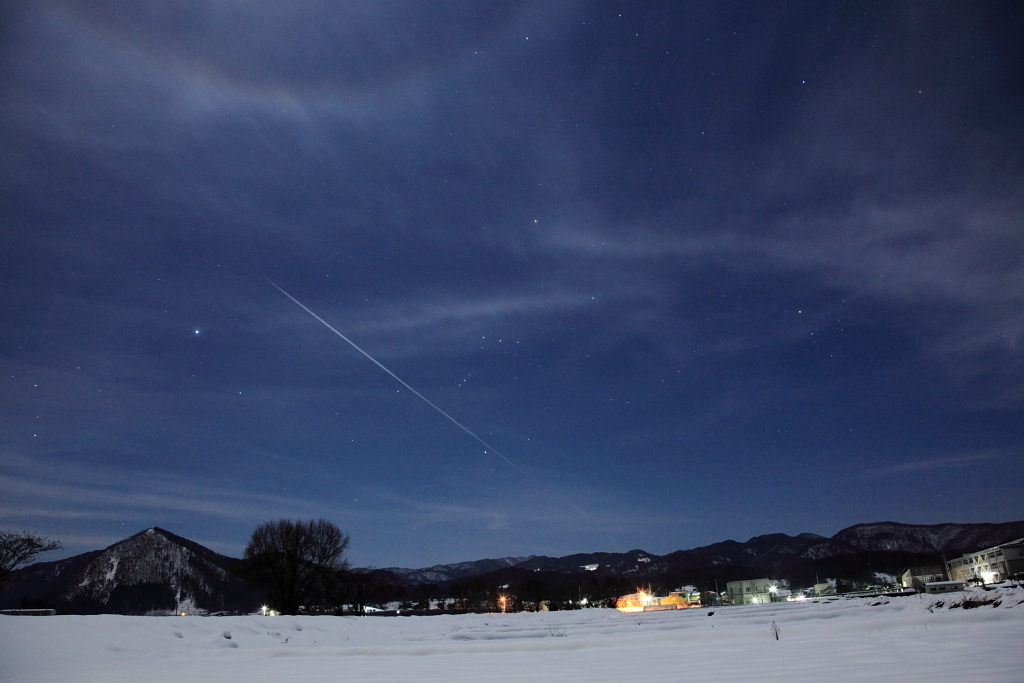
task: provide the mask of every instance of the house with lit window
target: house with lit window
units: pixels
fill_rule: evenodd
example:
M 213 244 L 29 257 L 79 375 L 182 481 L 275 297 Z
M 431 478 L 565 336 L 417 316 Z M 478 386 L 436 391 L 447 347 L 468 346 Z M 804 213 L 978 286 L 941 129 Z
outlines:
M 955 581 L 997 583 L 1018 575 L 1024 575 L 1024 537 L 1011 542 L 969 554 L 947 562 L 949 580 Z
M 757 604 L 765 604 L 774 601 L 777 590 L 775 582 L 767 578 L 728 582 L 727 587 L 727 592 L 730 603 L 734 605 Z

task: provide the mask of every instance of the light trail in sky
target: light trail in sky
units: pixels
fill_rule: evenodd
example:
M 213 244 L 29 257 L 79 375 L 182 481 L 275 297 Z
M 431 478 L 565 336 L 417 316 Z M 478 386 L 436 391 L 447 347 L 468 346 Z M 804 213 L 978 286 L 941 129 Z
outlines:
M 524 470 L 511 460 L 492 447 L 475 433 L 463 425 L 450 415 L 416 390 L 347 337 L 271 280 L 267 279 L 269 283 L 292 301 L 363 355 L 427 404 L 485 447 L 488 452 L 492 452 L 522 474 L 528 476 Z M 582 515 L 584 514 L 578 507 L 570 502 L 566 501 Z

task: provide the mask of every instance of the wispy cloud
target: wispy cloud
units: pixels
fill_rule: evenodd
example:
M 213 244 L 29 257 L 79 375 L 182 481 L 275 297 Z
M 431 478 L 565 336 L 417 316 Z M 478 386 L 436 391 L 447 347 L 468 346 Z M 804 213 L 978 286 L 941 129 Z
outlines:
M 96 465 L 85 466 L 69 459 L 51 458 L 45 463 L 31 460 L 6 452 L 4 470 L 0 475 L 0 515 L 13 519 L 109 521 L 115 519 L 143 519 L 183 513 L 205 515 L 212 519 L 244 521 L 261 519 L 268 515 L 285 516 L 289 515 L 312 516 L 322 514 L 323 505 L 312 504 L 302 499 L 198 483 L 192 477 L 137 470 L 131 471 Z
M 662 514 L 637 506 L 637 502 L 617 501 L 611 505 L 607 492 L 590 487 L 567 489 L 535 480 L 527 487 L 513 485 L 514 479 L 509 481 L 506 489 L 488 495 L 468 494 L 456 502 L 442 502 L 413 497 L 385 489 L 374 489 L 371 494 L 388 503 L 396 520 L 411 529 L 434 525 L 479 528 L 492 531 L 526 529 L 568 532 L 601 536 L 624 534 L 639 528 L 667 528 L 690 521 L 676 516 Z M 601 505 L 593 505 L 598 500 L 603 501 Z M 570 501 L 575 498 L 579 504 Z
M 401 515 L 405 524 L 414 527 L 433 525 L 464 525 L 475 526 L 482 522 L 485 527 L 493 530 L 502 528 L 508 525 L 510 520 L 508 512 L 492 507 L 484 507 L 455 503 L 441 503 L 425 501 L 384 490 L 379 490 L 375 493 L 380 499 L 392 504 L 401 506 L 406 511 Z
M 994 390 L 988 398 L 972 397 L 969 402 L 990 405 L 1017 405 L 1024 394 L 1024 387 L 1018 384 L 1024 364 L 1024 231 L 1019 230 L 1024 209 L 1014 200 L 992 200 L 972 195 L 938 199 L 908 198 L 898 201 L 864 199 L 829 215 L 810 207 L 796 207 L 784 217 L 769 220 L 761 231 L 738 230 L 725 224 L 711 232 L 697 226 L 675 231 L 659 227 L 673 220 L 668 215 L 649 225 L 626 229 L 573 228 L 547 233 L 536 243 L 539 250 L 583 256 L 607 273 L 608 283 L 625 279 L 616 273 L 646 272 L 664 259 L 673 259 L 682 267 L 716 268 L 726 277 L 770 278 L 775 274 L 804 278 L 808 292 L 844 292 L 848 301 L 864 299 L 895 310 L 894 318 L 909 338 L 917 341 L 922 357 L 945 367 L 951 376 L 968 382 L 980 377 L 1013 385 Z M 651 279 L 645 288 L 636 287 L 631 291 L 646 303 L 672 301 L 663 291 L 666 285 Z
M 887 476 L 906 474 L 918 474 L 945 469 L 953 469 L 985 464 L 1007 459 L 1008 455 L 1001 451 L 985 451 L 973 453 L 953 455 L 930 459 L 904 462 L 868 470 L 855 477 L 860 480 L 874 479 Z

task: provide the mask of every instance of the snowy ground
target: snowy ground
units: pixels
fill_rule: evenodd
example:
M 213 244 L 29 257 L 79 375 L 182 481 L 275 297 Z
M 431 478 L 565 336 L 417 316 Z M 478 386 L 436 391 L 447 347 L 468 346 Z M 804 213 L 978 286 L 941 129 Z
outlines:
M 708 609 L 630 614 L 602 608 L 569 612 L 416 617 L 134 617 L 112 616 L 0 617 L 0 681 L 7 683 L 37 682 L 235 681 L 244 682 L 317 681 L 640 681 L 644 683 L 704 681 L 784 681 L 788 682 L 861 681 L 1012 683 L 1024 682 L 1024 590 L 1007 587 L 936 596 L 838 600 L 826 603 L 782 603 L 770 605 Z M 971 608 L 951 607 L 967 598 L 991 603 Z M 772 635 L 772 621 L 778 626 L 779 640 Z

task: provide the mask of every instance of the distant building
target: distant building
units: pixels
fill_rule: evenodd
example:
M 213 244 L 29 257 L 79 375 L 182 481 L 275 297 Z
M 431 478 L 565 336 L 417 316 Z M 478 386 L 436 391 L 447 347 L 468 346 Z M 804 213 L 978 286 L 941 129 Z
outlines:
M 948 575 L 951 580 L 968 582 L 997 583 L 1020 574 L 1024 574 L 1024 538 L 960 557 L 947 563 Z
M 812 588 L 814 596 L 832 596 L 836 595 L 836 588 L 834 583 L 830 582 L 816 583 Z
M 727 591 L 730 603 L 734 605 L 753 604 L 765 604 L 773 601 L 773 595 L 777 589 L 775 583 L 768 578 L 728 582 Z
M 960 591 L 964 590 L 966 585 L 965 581 L 955 580 L 953 581 L 942 581 L 930 582 L 923 584 L 923 591 L 930 594 L 938 593 L 942 593 Z
M 924 585 L 929 582 L 945 581 L 947 577 L 944 566 L 935 565 L 930 566 L 910 567 L 899 574 L 899 583 L 902 588 L 912 588 L 918 590 L 923 590 Z

